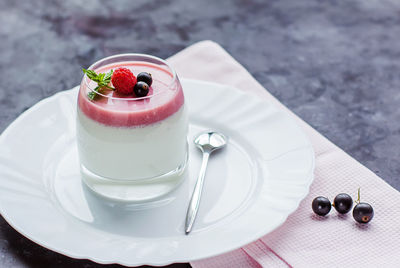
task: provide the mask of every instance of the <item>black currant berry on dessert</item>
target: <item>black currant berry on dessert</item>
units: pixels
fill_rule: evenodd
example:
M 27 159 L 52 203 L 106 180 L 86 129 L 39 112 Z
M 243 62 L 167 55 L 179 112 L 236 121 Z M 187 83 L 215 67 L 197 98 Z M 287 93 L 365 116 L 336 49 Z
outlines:
M 137 79 L 138 83 L 140 81 L 144 82 L 149 86 L 151 86 L 153 81 L 152 79 L 152 75 L 150 73 L 146 72 L 142 72 L 137 75 Z
M 358 222 L 363 224 L 367 223 L 372 220 L 372 219 L 374 215 L 374 211 L 371 205 L 370 204 L 361 202 L 356 205 L 353 210 L 353 218 Z
M 340 193 L 342 194 L 339 194 L 335 197 L 333 205 L 337 212 L 341 214 L 345 214 L 349 212 L 351 209 L 353 205 L 353 201 L 350 195 L 349 195 L 345 193 Z
M 319 196 L 315 198 L 312 203 L 312 208 L 315 213 L 320 216 L 324 216 L 328 214 L 330 212 L 331 208 L 331 204 L 328 198 L 320 196 Z
M 149 85 L 146 83 L 142 81 L 138 81 L 134 87 L 134 92 L 137 97 L 143 97 L 147 95 L 149 91 Z

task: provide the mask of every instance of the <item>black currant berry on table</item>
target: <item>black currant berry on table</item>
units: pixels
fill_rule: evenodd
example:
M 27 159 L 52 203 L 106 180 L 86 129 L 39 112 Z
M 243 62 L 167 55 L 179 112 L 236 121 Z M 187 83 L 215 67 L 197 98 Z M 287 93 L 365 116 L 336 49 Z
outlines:
M 360 201 L 360 187 L 358 190 L 358 198 L 356 202 L 358 204 L 354 207 L 353 212 L 353 218 L 359 223 L 365 224 L 371 221 L 374 215 L 374 211 L 371 205 L 367 203 L 361 202 Z
M 362 223 L 367 223 L 372 220 L 372 219 L 374 215 L 374 211 L 371 205 L 367 203 L 360 203 L 356 205 L 353 210 L 353 217 L 357 222 Z
M 337 212 L 341 214 L 345 214 L 349 212 L 351 209 L 353 205 L 353 200 L 350 195 L 349 195 L 345 193 L 340 193 L 342 194 L 339 194 L 335 197 L 333 205 Z
M 142 81 L 138 81 L 140 82 L 137 82 L 134 88 L 134 92 L 137 97 L 143 97 L 147 95 L 149 91 L 149 85 L 146 83 Z
M 144 82 L 149 86 L 151 86 L 153 81 L 152 76 L 150 73 L 146 72 L 142 72 L 137 75 L 137 79 L 138 83 L 140 81 Z
M 331 208 L 331 204 L 328 198 L 320 196 L 319 196 L 315 198 L 312 203 L 312 208 L 315 213 L 320 216 L 324 216 L 328 214 L 330 212 Z

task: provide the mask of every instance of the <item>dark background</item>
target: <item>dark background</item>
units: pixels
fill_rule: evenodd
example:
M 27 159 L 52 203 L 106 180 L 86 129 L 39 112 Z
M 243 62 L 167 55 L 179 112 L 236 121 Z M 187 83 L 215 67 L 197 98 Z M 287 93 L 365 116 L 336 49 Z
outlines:
M 59 91 L 70 89 L 78 84 L 82 76 L 81 70 L 100 58 L 118 53 L 131 52 L 146 53 L 165 58 L 198 41 L 208 39 L 218 42 L 253 74 L 257 80 L 282 102 L 311 125 L 394 187 L 400 189 L 400 6 L 400 2 L 395 0 L 315 1 L 298 0 L 294 1 L 239 0 L 231 1 L 176 1 L 164 0 L 118 1 L 72 0 L 42 1 L 0 0 L 0 131 L 4 130 L 19 114 L 40 100 Z M 0 216 L 0 267 L 82 267 L 89 268 L 102 266 L 89 261 L 72 259 L 47 250 L 31 242 L 16 232 Z M 116 264 L 106 267 L 121 267 Z

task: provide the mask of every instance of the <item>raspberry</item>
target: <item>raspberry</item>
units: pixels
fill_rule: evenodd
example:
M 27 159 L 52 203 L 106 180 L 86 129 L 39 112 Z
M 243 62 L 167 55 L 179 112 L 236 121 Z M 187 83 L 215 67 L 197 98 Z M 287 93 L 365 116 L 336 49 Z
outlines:
M 124 94 L 129 94 L 133 93 L 133 89 L 135 85 L 137 80 L 133 73 L 128 69 L 126 68 L 118 68 L 113 72 L 112 76 L 111 81 L 117 92 Z

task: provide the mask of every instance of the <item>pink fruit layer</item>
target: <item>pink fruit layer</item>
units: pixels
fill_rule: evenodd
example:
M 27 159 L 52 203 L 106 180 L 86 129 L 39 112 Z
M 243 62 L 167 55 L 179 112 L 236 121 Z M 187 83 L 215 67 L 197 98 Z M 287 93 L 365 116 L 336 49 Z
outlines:
M 182 106 L 184 102 L 184 97 L 182 89 L 178 79 L 173 82 L 173 74 L 167 70 L 151 63 L 137 62 L 121 62 L 119 63 L 107 65 L 95 70 L 98 73 L 103 73 L 119 67 L 124 67 L 129 69 L 136 75 L 141 72 L 148 72 L 152 74 L 153 79 L 153 83 L 150 88 L 148 96 L 143 98 L 135 99 L 134 95 L 122 95 L 112 90 L 102 91 L 103 96 L 97 95 L 93 101 L 88 98 L 88 94 L 97 84 L 85 77 L 82 81 L 78 97 L 78 108 L 88 117 L 104 125 L 119 127 L 133 127 L 150 125 L 163 120 L 177 112 Z

